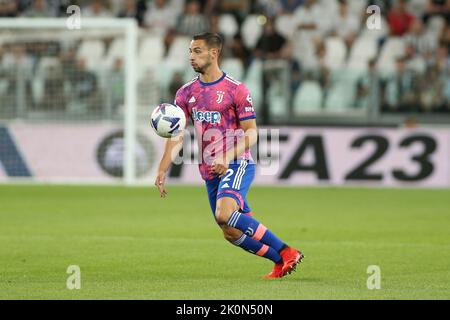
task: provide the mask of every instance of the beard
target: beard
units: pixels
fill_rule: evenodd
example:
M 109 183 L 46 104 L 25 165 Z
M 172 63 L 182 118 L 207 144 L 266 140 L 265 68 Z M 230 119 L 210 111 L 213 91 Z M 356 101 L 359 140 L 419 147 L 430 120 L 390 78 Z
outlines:
M 204 74 L 209 67 L 211 66 L 211 62 L 210 61 L 206 62 L 203 66 L 198 65 L 198 64 L 194 66 L 193 65 L 193 70 L 197 73 Z

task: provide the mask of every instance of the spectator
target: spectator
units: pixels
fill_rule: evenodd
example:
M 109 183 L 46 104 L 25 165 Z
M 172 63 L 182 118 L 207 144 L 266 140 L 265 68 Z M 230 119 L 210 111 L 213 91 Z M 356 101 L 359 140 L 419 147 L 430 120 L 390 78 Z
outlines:
M 396 62 L 396 72 L 389 76 L 387 80 L 385 94 L 385 104 L 383 107 L 383 111 L 405 112 L 418 111 L 418 102 L 420 101 L 418 93 L 420 92 L 417 83 L 417 75 L 412 71 L 407 68 L 407 61 L 405 57 L 399 57 Z
M 389 11 L 388 18 L 388 23 L 390 28 L 390 32 L 392 36 L 402 36 L 406 34 L 409 30 L 415 18 L 413 14 L 409 12 L 408 8 L 408 4 L 407 0 L 397 0 L 396 5 Z
M 266 16 L 270 19 L 275 19 L 276 17 L 277 16 L 281 14 L 282 10 L 282 6 L 279 0 L 257 0 L 259 6 L 262 14 Z
M 418 123 L 416 118 L 414 117 L 407 117 L 404 122 L 403 127 L 406 129 L 414 129 L 418 128 Z
M 426 32 L 424 25 L 422 21 L 416 18 L 412 24 L 409 33 L 405 37 L 405 41 L 407 46 L 411 47 L 413 52 L 418 55 L 420 55 L 426 59 L 429 60 L 432 56 L 433 51 L 435 51 L 437 47 L 437 39 L 434 38 L 432 34 Z
M 319 42 L 321 37 L 323 33 L 321 22 L 323 18 L 321 13 L 320 8 L 316 3 L 316 0 L 305 0 L 304 5 L 300 7 L 295 11 L 294 16 L 294 21 L 297 28 L 303 34 L 307 36 L 311 40 Z
M 381 14 L 384 16 L 387 16 L 391 9 L 392 8 L 393 0 L 368 0 L 367 2 L 367 6 L 371 6 L 374 5 L 378 6 L 381 10 Z
M 40 104 L 40 109 L 53 110 L 65 110 L 66 104 L 66 98 L 64 92 L 64 77 L 61 69 L 59 65 L 50 65 L 46 71 L 46 74 L 44 88 L 44 96 L 42 101 Z
M 144 9 L 146 9 L 142 6 L 146 4 L 140 1 L 138 3 L 137 0 L 123 0 L 121 9 L 117 15 L 118 18 L 133 18 L 137 21 L 139 26 L 143 26 L 144 13 Z
M 231 57 L 238 58 L 242 62 L 245 71 L 247 70 L 251 62 L 252 57 L 252 53 L 251 52 L 245 45 L 243 41 L 242 37 L 240 33 L 239 33 L 234 36 L 232 41 L 229 47 Z
M 210 29 L 209 27 L 209 32 L 219 34 L 220 37 L 226 41 L 226 37 L 225 36 L 220 30 L 219 24 L 220 20 L 220 14 L 216 12 L 212 12 L 208 17 L 209 17 L 209 23 Z
M 32 0 L 31 8 L 30 8 L 24 12 L 23 16 L 26 17 L 49 17 L 53 16 L 49 9 L 46 0 Z
M 349 6 L 347 0 L 339 0 L 339 7 L 338 14 L 331 18 L 332 20 L 331 24 L 332 34 L 336 35 L 342 38 L 345 42 L 348 48 L 350 49 L 358 33 L 360 25 L 359 19 L 353 15 L 349 11 Z
M 450 60 L 449 51 L 447 46 L 443 44 L 441 44 L 435 53 L 431 63 L 430 64 L 436 66 L 441 74 L 450 75 Z
M 178 20 L 176 29 L 178 33 L 190 36 L 204 32 L 205 32 L 209 29 L 208 21 L 204 15 L 200 11 L 200 5 L 198 1 L 194 0 L 188 0 L 185 7 L 185 12 L 180 16 Z
M 2 79 L 7 91 L 7 95 L 9 98 L 16 97 L 18 92 L 23 91 L 25 99 L 29 99 L 31 95 L 31 87 L 33 67 L 33 61 L 31 56 L 27 53 L 24 45 L 18 44 L 14 44 L 10 49 L 5 52 L 2 62 L 2 68 L 4 72 L 2 75 Z M 9 101 L 15 108 L 19 108 L 18 100 L 13 98 Z M 9 106 L 1 106 L 5 108 Z
M 184 85 L 185 81 L 183 80 L 183 76 L 182 72 L 178 71 L 174 73 L 171 79 L 169 86 L 169 92 L 168 101 L 174 101 L 177 90 Z
M 447 24 L 442 31 L 442 33 L 439 40 L 441 44 L 447 46 L 448 51 L 450 52 L 450 24 Z
M 76 98 L 81 99 L 92 97 L 94 96 L 97 90 L 97 80 L 95 74 L 87 70 L 85 60 L 79 58 L 76 62 L 75 68 L 70 76 L 71 83 L 74 94 Z
M 221 1 L 217 1 L 217 3 L 216 10 L 217 10 L 221 13 L 228 13 L 233 15 L 238 23 L 239 26 L 241 26 L 246 17 L 250 11 L 251 4 L 251 0 L 223 0 Z
M 325 58 L 326 56 L 326 48 L 324 42 L 322 42 L 317 46 L 316 55 L 316 59 L 309 64 L 304 66 L 304 70 L 308 73 L 312 75 L 320 84 L 322 88 L 326 89 L 330 86 L 331 71 L 329 66 Z
M 169 30 L 175 28 L 176 24 L 177 17 L 175 12 L 172 7 L 168 5 L 167 0 L 155 0 L 145 14 L 144 23 L 145 26 L 151 29 L 151 31 L 159 35 L 163 36 L 167 34 Z
M 435 65 L 427 69 L 427 71 L 421 77 L 419 92 L 420 92 L 420 99 L 421 111 L 428 112 L 441 112 L 445 110 L 445 103 L 444 92 L 446 84 L 446 75 L 440 73 L 438 67 Z
M 208 17 L 214 11 L 214 7 L 217 0 L 198 0 L 200 7 L 200 12 L 201 12 L 206 16 Z M 181 5 L 181 11 L 178 12 L 179 14 L 183 12 L 182 11 L 183 7 Z M 182 0 L 177 0 L 180 1 Z M 171 0 L 173 1 L 175 0 Z
M 280 1 L 282 13 L 285 14 L 291 14 L 296 11 L 298 7 L 302 6 L 304 2 L 304 0 L 282 0 Z
M 287 57 L 286 44 L 287 46 L 287 40 L 275 30 L 273 21 L 269 19 L 265 25 L 264 30 L 262 35 L 257 42 L 255 49 L 255 57 L 262 59 L 279 59 Z
M 31 55 L 27 54 L 26 50 L 24 46 L 19 44 L 12 45 L 11 52 L 6 52 L 3 58 L 2 64 L 4 68 L 18 70 L 30 77 L 33 69 L 33 61 Z
M 323 10 L 322 12 L 321 7 L 317 2 L 317 0 L 305 0 L 304 5 L 300 7 L 294 12 L 293 19 L 293 23 L 297 30 L 299 35 L 301 36 L 302 42 L 311 43 L 316 46 L 321 43 L 325 34 L 329 28 L 329 21 L 324 21 L 327 19 L 323 19 Z
M 415 16 L 417 18 L 422 20 L 423 19 L 427 9 L 429 0 L 409 0 L 409 7 L 411 11 Z
M 95 17 L 99 18 L 104 17 L 113 17 L 113 14 L 106 8 L 104 0 L 92 0 L 92 1 L 88 7 L 84 9 L 82 9 L 82 16 L 85 17 Z
M 413 23 L 411 27 L 411 31 L 405 36 L 406 52 L 407 57 L 410 62 L 410 67 L 416 71 L 421 73 L 425 71 L 426 66 L 429 64 L 433 57 L 433 52 L 435 52 L 437 45 L 437 39 L 430 33 L 425 32 L 425 30 L 422 20 L 416 19 Z
M 120 58 L 116 58 L 114 61 L 113 67 L 108 77 L 108 81 L 109 85 L 108 86 L 110 94 L 112 108 L 113 114 L 117 113 L 120 106 L 124 104 L 125 90 L 124 83 L 124 79 L 123 60 Z
M 18 10 L 17 1 L 13 0 L 0 0 L 0 17 L 16 17 L 18 14 Z
M 324 32 L 324 24 L 320 22 L 324 19 L 323 18 L 320 9 L 315 0 L 305 0 L 304 5 L 300 7 L 294 12 L 293 19 L 293 24 L 297 30 L 293 37 L 294 49 L 294 54 L 300 65 L 307 66 L 314 63 L 316 60 L 315 52 L 317 47 L 320 43 Z
M 379 111 L 377 108 L 380 104 L 381 91 L 382 87 L 382 79 L 376 67 L 376 59 L 371 59 L 368 63 L 368 70 L 358 79 L 357 84 L 357 89 L 355 105 L 358 109 L 364 109 L 368 110 L 368 114 L 372 116 L 372 117 L 376 117 Z
M 436 16 L 442 16 L 447 22 L 447 24 L 450 23 L 450 2 L 447 0 L 428 0 L 428 5 L 425 13 L 423 18 L 425 23 L 427 23 L 430 18 Z

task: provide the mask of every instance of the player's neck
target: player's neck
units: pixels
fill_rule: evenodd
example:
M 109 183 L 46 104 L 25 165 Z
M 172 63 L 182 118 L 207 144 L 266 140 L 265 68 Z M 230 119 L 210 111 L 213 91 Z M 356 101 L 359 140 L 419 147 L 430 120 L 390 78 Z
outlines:
M 214 82 L 220 79 L 223 75 L 224 74 L 222 70 L 218 67 L 214 67 L 202 74 L 200 74 L 200 81 L 202 81 L 204 83 L 209 83 Z

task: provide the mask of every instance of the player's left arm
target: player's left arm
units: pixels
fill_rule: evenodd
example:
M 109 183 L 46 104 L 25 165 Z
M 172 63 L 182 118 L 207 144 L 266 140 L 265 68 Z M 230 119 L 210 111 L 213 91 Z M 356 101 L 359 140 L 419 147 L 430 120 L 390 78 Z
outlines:
M 240 155 L 245 151 L 251 148 L 256 143 L 258 138 L 257 129 L 256 119 L 248 119 L 250 120 L 241 121 L 240 124 L 244 132 L 244 137 L 238 140 L 238 143 L 234 147 L 229 149 L 223 157 L 219 157 L 215 159 L 212 165 L 212 171 L 217 174 L 221 177 L 226 174 L 230 162 L 234 161 Z
M 238 140 L 237 144 L 228 150 L 224 155 L 220 156 L 213 162 L 212 169 L 213 173 L 223 176 L 228 169 L 229 163 L 237 159 L 237 157 L 257 143 L 257 139 L 258 135 L 257 132 L 256 115 L 254 110 L 250 93 L 248 89 L 244 84 L 240 84 L 237 90 L 235 98 L 235 111 L 240 123 L 240 127 L 244 132 L 244 137 Z

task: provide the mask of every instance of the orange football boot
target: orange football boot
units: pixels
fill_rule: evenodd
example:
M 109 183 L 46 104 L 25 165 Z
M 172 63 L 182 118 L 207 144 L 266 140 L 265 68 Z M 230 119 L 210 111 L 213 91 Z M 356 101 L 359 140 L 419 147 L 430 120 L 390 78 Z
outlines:
M 283 259 L 282 276 L 284 276 L 288 274 L 290 274 L 296 270 L 297 265 L 301 262 L 304 257 L 303 253 L 295 249 L 290 247 L 287 247 L 281 251 L 280 254 Z
M 283 276 L 282 269 L 283 271 L 283 263 L 276 263 L 274 266 L 273 270 L 268 274 L 263 277 L 265 279 L 271 279 L 282 278 Z

